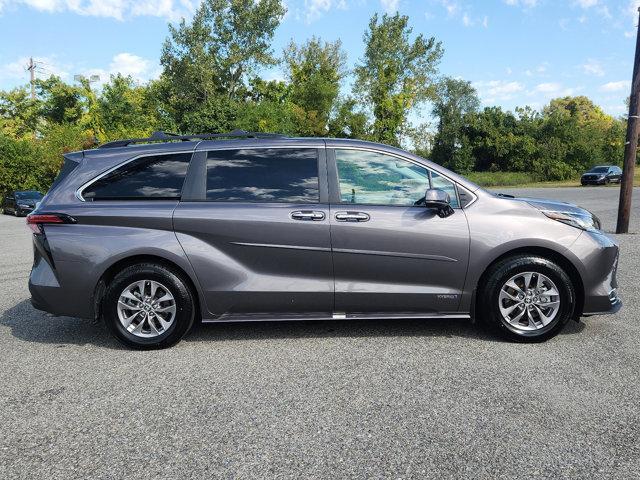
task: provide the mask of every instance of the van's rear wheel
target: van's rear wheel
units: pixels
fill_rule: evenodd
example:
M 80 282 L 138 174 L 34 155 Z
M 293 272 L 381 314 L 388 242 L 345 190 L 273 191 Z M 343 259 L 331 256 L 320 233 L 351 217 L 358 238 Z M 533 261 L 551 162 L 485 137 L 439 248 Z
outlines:
M 175 344 L 188 332 L 194 322 L 194 300 L 189 288 L 179 274 L 161 265 L 150 263 L 131 265 L 118 273 L 108 286 L 103 302 L 103 319 L 106 325 L 119 341 L 132 348 L 143 349 L 164 348 Z
M 575 308 L 575 291 L 570 278 L 562 268 L 550 260 L 535 256 L 515 256 L 497 263 L 488 273 L 484 287 L 479 291 L 480 299 L 480 313 L 485 321 L 511 340 L 532 342 L 543 341 L 557 334 L 572 316 Z

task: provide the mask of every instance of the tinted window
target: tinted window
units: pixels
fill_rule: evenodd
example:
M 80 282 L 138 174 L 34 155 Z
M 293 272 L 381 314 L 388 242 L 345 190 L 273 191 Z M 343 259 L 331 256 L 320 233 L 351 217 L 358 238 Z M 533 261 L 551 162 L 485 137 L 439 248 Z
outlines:
M 607 173 L 608 171 L 608 167 L 595 167 L 590 170 L 589 169 L 589 173 Z
M 39 200 L 43 198 L 43 196 L 40 192 L 34 191 L 28 191 L 24 192 L 16 192 L 15 196 L 17 199 L 30 200 Z
M 207 200 L 216 201 L 300 203 L 319 202 L 318 164 L 316 149 L 245 149 L 238 150 L 210 151 L 207 160 Z
M 336 161 L 338 170 L 341 202 L 357 204 L 392 205 L 412 206 L 424 197 L 425 192 L 430 186 L 429 170 L 413 163 L 393 156 L 368 151 L 354 150 L 338 150 L 336 152 Z M 431 172 L 432 187 L 443 189 L 450 194 L 452 207 L 458 207 L 454 184 L 435 172 Z
M 83 191 L 83 198 L 90 199 L 175 199 L 180 197 L 190 158 L 192 153 L 181 153 L 141 157 L 110 173 L 92 184 Z

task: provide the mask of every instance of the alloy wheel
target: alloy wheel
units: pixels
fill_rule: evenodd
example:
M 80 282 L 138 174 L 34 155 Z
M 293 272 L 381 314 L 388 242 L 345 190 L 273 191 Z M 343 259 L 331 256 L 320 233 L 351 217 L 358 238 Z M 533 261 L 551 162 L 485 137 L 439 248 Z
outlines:
M 119 297 L 117 308 L 118 317 L 123 327 L 130 333 L 136 336 L 146 338 L 156 337 L 165 333 L 174 322 L 176 315 L 176 304 L 173 294 L 162 284 L 153 280 L 141 280 L 131 284 L 123 290 Z
M 505 282 L 500 291 L 499 298 L 499 309 L 504 321 L 513 329 L 528 332 L 538 330 L 548 326 L 556 317 L 560 308 L 560 296 L 559 291 L 553 281 L 543 274 L 536 272 L 523 272 L 515 275 Z

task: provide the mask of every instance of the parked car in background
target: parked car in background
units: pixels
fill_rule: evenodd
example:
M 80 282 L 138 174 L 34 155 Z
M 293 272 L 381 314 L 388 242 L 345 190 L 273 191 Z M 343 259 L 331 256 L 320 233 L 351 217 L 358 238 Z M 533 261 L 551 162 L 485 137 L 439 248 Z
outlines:
M 617 166 L 595 166 L 581 176 L 581 183 L 583 186 L 588 184 L 597 185 L 603 185 L 611 183 L 621 183 L 622 172 L 621 168 Z
M 280 320 L 380 319 L 426 318 L 480 319 L 514 341 L 542 341 L 558 333 L 570 319 L 617 311 L 622 305 L 617 293 L 618 246 L 601 231 L 600 221 L 588 211 L 566 203 L 493 194 L 441 166 L 395 147 L 358 140 L 289 137 L 237 131 L 222 135 L 170 136 L 159 133 L 150 138 L 113 141 L 93 150 L 65 154 L 65 165 L 48 194 L 26 221 L 33 232 L 34 260 L 29 282 L 33 305 L 52 314 L 102 319 L 120 342 L 135 348 L 159 348 L 177 343 L 195 321 L 216 322 Z
M 3 200 L 2 207 L 4 214 L 12 214 L 16 216 L 25 216 L 35 209 L 38 202 L 41 201 L 44 195 L 37 191 L 14 191 L 5 196 Z

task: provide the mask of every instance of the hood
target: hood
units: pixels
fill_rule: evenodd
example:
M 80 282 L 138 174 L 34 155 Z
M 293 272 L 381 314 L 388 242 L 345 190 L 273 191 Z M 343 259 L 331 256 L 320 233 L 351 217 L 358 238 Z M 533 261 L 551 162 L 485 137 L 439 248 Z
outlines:
M 569 203 L 553 200 L 537 198 L 517 197 L 502 194 L 498 194 L 498 197 L 507 198 L 526 203 L 539 210 L 547 216 L 553 219 L 562 221 L 586 230 L 601 230 L 601 223 L 597 216 L 583 208 Z M 571 217 L 569 218 L 561 218 L 563 217 Z
M 29 199 L 16 199 L 16 203 L 21 205 L 25 205 L 33 207 L 35 207 L 36 203 L 40 201 L 41 200 Z
M 576 205 L 570 203 L 553 200 L 537 198 L 531 198 L 523 197 L 519 198 L 517 197 L 513 199 L 528 203 L 538 209 L 566 213 L 571 213 L 583 215 L 592 215 L 589 211 Z

